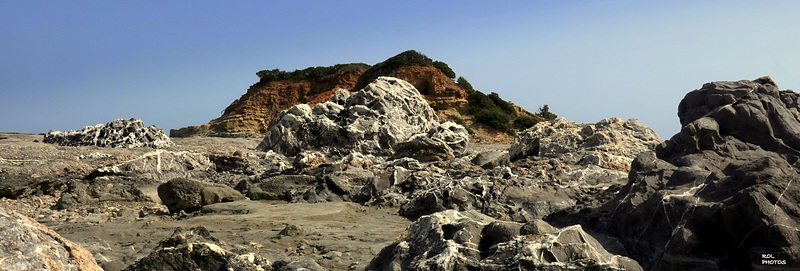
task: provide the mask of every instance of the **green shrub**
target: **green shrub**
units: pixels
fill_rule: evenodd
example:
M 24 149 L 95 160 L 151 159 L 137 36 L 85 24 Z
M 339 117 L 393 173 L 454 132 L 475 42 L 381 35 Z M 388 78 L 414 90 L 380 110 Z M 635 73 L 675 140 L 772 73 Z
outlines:
M 520 116 L 513 120 L 513 127 L 519 130 L 524 130 L 533 126 L 539 122 L 540 122 L 539 119 L 529 116 Z
M 451 79 L 455 79 L 456 75 L 456 74 L 446 63 L 439 61 L 433 61 L 433 66 L 439 70 Z
M 539 108 L 539 112 L 536 113 L 537 116 L 539 116 L 548 121 L 552 121 L 556 119 L 557 117 L 557 115 L 550 112 L 549 110 L 549 106 L 546 104 L 540 107 Z
M 497 108 L 492 108 L 490 109 L 481 109 L 476 111 L 474 115 L 476 122 L 483 124 L 493 129 L 505 132 L 510 130 L 511 126 L 510 123 L 511 117 Z
M 332 66 L 326 66 L 310 67 L 300 70 L 289 72 L 277 69 L 269 70 L 261 70 L 255 74 L 260 78 L 260 83 L 266 83 L 271 81 L 292 80 L 290 81 L 313 80 L 318 79 L 328 75 L 353 73 L 365 71 L 371 67 L 370 65 L 363 63 L 351 63 L 347 64 L 339 64 Z
M 472 85 L 468 82 L 466 78 L 460 76 L 456 81 L 456 84 L 466 91 L 469 95 L 470 94 L 476 91 L 475 90 Z
M 354 89 L 358 90 L 364 88 L 371 82 L 380 76 L 387 76 L 397 69 L 403 66 L 413 65 L 434 66 L 450 78 L 455 78 L 455 73 L 446 63 L 439 61 L 435 61 L 423 54 L 414 50 L 407 50 L 384 61 L 376 64 L 362 74 L 355 86 Z
M 508 102 L 504 100 L 499 97 L 499 94 L 493 92 L 488 95 L 488 96 L 496 106 L 498 106 L 502 111 L 515 117 L 516 115 L 516 111 L 511 103 Z

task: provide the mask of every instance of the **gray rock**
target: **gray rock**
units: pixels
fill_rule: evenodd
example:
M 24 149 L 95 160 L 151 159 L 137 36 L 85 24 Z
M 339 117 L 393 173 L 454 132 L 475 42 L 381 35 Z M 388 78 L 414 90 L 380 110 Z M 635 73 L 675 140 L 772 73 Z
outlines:
M 281 200 L 290 201 L 295 200 L 303 194 L 317 186 L 318 182 L 316 177 L 307 175 L 278 175 L 267 177 L 259 178 L 252 180 L 244 180 L 239 183 L 236 188 L 252 200 Z
M 448 210 L 421 217 L 409 226 L 405 238 L 386 247 L 371 261 L 365 270 L 510 270 L 514 269 L 535 270 L 643 270 L 636 262 L 628 258 L 607 252 L 598 241 L 584 231 L 578 225 L 536 235 L 520 235 L 522 224 L 511 222 L 500 222 L 473 211 L 462 212 Z
M 507 151 L 495 151 L 493 150 L 480 153 L 473 158 L 472 161 L 474 164 L 485 169 L 492 169 L 499 166 L 508 166 L 510 162 L 509 155 Z
M 298 236 L 305 235 L 309 232 L 308 231 L 302 227 L 293 224 L 289 224 L 282 230 L 277 234 L 280 236 Z
M 2 269 L 9 270 L 103 270 L 97 264 L 92 254 L 85 249 L 62 237 L 52 230 L 27 217 L 23 216 L 12 211 L 0 208 L 0 239 L 2 243 L 0 247 L 0 259 L 2 259 Z
M 221 202 L 229 202 L 246 199 L 242 194 L 230 187 L 220 184 L 200 181 L 183 178 L 176 178 L 163 184 L 158 187 L 158 194 L 163 204 L 167 206 L 171 212 L 177 212 L 182 210 L 188 212 L 200 210 L 203 206 Z
M 764 270 L 769 267 L 798 268 L 800 256 L 800 187 L 797 183 L 800 172 L 796 164 L 800 147 L 800 122 L 792 111 L 797 109 L 796 94 L 789 91 L 779 92 L 776 85 L 767 77 L 753 81 L 713 82 L 687 94 L 680 104 L 678 114 L 683 126 L 681 132 L 659 146 L 656 151 L 641 154 L 632 163 L 628 186 L 623 188 L 618 200 L 608 205 L 609 217 L 605 220 L 635 258 L 647 268 L 654 270 L 686 269 L 705 270 Z M 761 265 L 762 254 L 771 254 L 777 260 L 783 260 L 783 264 L 774 266 Z
M 232 252 L 224 247 L 224 244 L 215 238 L 203 227 L 198 227 L 187 230 L 177 228 L 171 237 L 161 242 L 154 251 L 125 269 L 127 271 L 162 270 L 234 270 L 255 271 L 272 270 L 271 263 L 255 253 L 242 255 Z
M 625 121 L 618 118 L 603 119 L 595 124 L 579 124 L 560 119 L 552 123 L 542 122 L 518 134 L 508 153 L 512 161 L 518 160 L 528 156 L 536 156 L 544 158 L 555 158 L 564 163 L 571 164 L 595 165 L 614 170 L 627 171 L 631 161 L 640 153 L 653 150 L 661 141 L 653 130 L 643 125 L 636 118 Z
M 273 265 L 274 270 L 279 271 L 327 271 L 327 270 L 314 261 L 306 258 L 300 258 L 302 259 L 297 259 L 290 261 L 276 261 Z
M 329 157 L 342 157 L 354 151 L 362 153 L 383 156 L 391 156 L 398 152 L 408 156 L 428 157 L 432 159 L 450 159 L 463 150 L 468 140 L 466 129 L 456 124 L 440 124 L 437 116 L 417 90 L 410 84 L 400 79 L 389 77 L 380 77 L 366 87 L 347 96 L 343 93 L 335 95 L 329 101 L 315 105 L 313 109 L 305 104 L 300 104 L 280 113 L 264 139 L 256 149 L 264 151 L 271 150 L 289 156 L 294 156 L 304 150 L 313 150 L 322 152 Z M 436 147 L 432 150 L 425 149 Z
M 162 129 L 153 126 L 145 127 L 142 121 L 135 118 L 129 119 L 118 119 L 104 124 L 98 124 L 94 126 L 89 126 L 77 131 L 70 130 L 62 132 L 52 130 L 44 135 L 43 142 L 66 146 L 95 146 L 117 148 L 151 147 L 154 148 L 165 148 L 173 144 Z

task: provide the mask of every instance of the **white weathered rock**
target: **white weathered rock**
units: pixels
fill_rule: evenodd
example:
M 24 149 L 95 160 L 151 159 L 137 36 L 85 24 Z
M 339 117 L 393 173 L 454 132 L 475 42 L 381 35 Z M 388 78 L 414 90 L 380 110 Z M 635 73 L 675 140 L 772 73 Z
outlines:
M 609 253 L 596 239 L 585 232 L 578 225 L 557 229 L 540 220 L 524 225 L 520 223 L 499 221 L 474 211 L 459 212 L 452 210 L 448 210 L 421 217 L 409 226 L 405 238 L 386 247 L 371 261 L 365 270 L 508 270 L 521 268 L 525 270 L 642 270 L 638 264 L 629 258 Z
M 74 243 L 62 237 L 50 229 L 27 217 L 0 208 L 0 239 L 2 243 L 0 247 L 0 269 L 7 270 L 101 270 L 91 253 Z
M 580 124 L 568 121 L 562 118 L 552 123 L 542 122 L 518 134 L 509 151 L 512 161 L 529 156 L 536 156 L 544 158 L 556 158 L 568 164 L 596 165 L 605 168 L 623 171 L 628 171 L 631 162 L 639 153 L 654 150 L 656 146 L 662 142 L 653 130 L 634 119 L 624 121 L 618 118 L 605 119 L 593 124 Z
M 363 89 L 348 95 L 344 92 L 338 92 L 329 101 L 318 104 L 313 108 L 305 104 L 301 104 L 279 113 L 274 124 L 257 148 L 263 151 L 271 150 L 291 157 L 305 150 L 314 150 L 322 152 L 331 157 L 342 157 L 354 151 L 381 156 L 390 156 L 400 153 L 414 157 L 435 157 L 442 160 L 451 158 L 462 152 L 468 141 L 468 135 L 464 127 L 452 123 L 440 124 L 437 116 L 413 85 L 400 79 L 389 77 L 380 77 Z M 419 151 L 425 148 L 419 146 L 429 147 L 436 146 L 433 154 Z
M 135 118 L 129 119 L 118 119 L 104 124 L 98 124 L 94 126 L 89 126 L 77 131 L 69 130 L 61 132 L 52 130 L 44 135 L 43 142 L 67 146 L 94 146 L 118 148 L 153 147 L 154 148 L 165 148 L 173 144 L 161 128 L 154 126 L 145 127 L 142 121 Z

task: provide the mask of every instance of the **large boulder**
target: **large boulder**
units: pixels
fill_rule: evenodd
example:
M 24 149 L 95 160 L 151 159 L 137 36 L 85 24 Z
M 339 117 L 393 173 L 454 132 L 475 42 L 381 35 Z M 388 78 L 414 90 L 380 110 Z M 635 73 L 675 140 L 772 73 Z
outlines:
M 220 241 L 211 235 L 208 230 L 202 227 L 187 229 L 177 228 L 171 237 L 160 242 L 152 253 L 129 266 L 124 270 L 129 271 L 162 270 L 166 271 L 173 270 L 232 270 L 255 271 L 272 270 L 270 262 L 258 255 L 250 253 L 241 255 L 231 251 Z
M 0 257 L 3 270 L 103 270 L 97 264 L 91 253 L 74 243 L 62 237 L 52 230 L 27 217 L 23 216 L 12 211 L 0 208 L 0 239 L 2 243 L 0 247 Z
M 165 148 L 173 144 L 161 128 L 154 126 L 145 127 L 142 121 L 135 118 L 129 119 L 118 119 L 104 124 L 98 124 L 94 126 L 87 126 L 80 130 L 55 131 L 53 130 L 44 135 L 43 142 L 66 146 L 95 146 L 115 148 L 131 148 L 140 147 Z
M 329 156 L 342 157 L 354 151 L 366 154 L 385 156 L 392 156 L 399 152 L 413 156 L 417 155 L 437 159 L 446 159 L 462 153 L 468 139 L 468 133 L 462 126 L 454 124 L 441 125 L 435 113 L 414 86 L 400 79 L 389 77 L 379 77 L 364 88 L 351 94 L 343 90 L 338 91 L 326 102 L 317 104 L 312 108 L 305 104 L 300 104 L 280 113 L 264 139 L 256 148 L 263 151 L 271 150 L 291 157 L 305 150 L 314 150 L 322 152 Z M 420 150 L 420 146 L 436 146 L 435 153 Z
M 158 194 L 163 204 L 167 206 L 171 212 L 177 212 L 182 210 L 188 212 L 200 210 L 203 206 L 216 203 L 227 202 L 247 199 L 242 194 L 232 188 L 225 185 L 182 178 L 176 178 L 158 186 Z
M 521 159 L 530 156 L 559 159 L 562 163 L 588 165 L 596 165 L 604 168 L 627 171 L 631 161 L 640 153 L 652 150 L 662 142 L 654 131 L 641 123 L 636 119 L 631 119 L 624 121 L 618 118 L 608 118 L 593 124 L 580 124 L 562 119 L 552 122 L 541 122 L 517 135 L 514 142 L 509 150 L 509 154 L 512 161 Z
M 623 188 L 618 200 L 609 204 L 609 225 L 644 268 L 655 270 L 768 270 L 774 268 L 800 268 L 800 194 L 798 161 L 800 146 L 800 122 L 798 118 L 797 94 L 791 91 L 779 91 L 775 83 L 767 77 L 752 81 L 720 82 L 708 83 L 686 95 L 680 104 L 678 114 L 683 127 L 681 132 L 659 146 L 656 151 L 640 154 L 632 164 L 628 186 Z
M 400 240 L 386 247 L 371 261 L 365 270 L 570 270 L 642 270 L 638 264 L 629 258 L 613 254 L 605 250 L 601 244 L 577 225 L 557 230 L 541 220 L 526 224 L 498 221 L 473 211 L 463 212 L 449 210 L 421 217 L 408 227 L 407 235 Z

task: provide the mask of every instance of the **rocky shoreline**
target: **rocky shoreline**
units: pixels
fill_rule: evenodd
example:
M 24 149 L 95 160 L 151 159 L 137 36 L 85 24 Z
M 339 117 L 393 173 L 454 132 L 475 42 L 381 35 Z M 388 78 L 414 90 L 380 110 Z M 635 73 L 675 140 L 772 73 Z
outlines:
M 665 142 L 639 121 L 611 118 L 587 125 L 561 120 L 540 123 L 516 135 L 513 144 L 474 144 L 462 125 L 441 121 L 413 85 L 393 77 L 380 77 L 359 92 L 336 91 L 327 102 L 295 106 L 279 113 L 265 138 L 166 138 L 170 144 L 148 145 L 137 142 L 167 142 L 143 124 L 105 126 L 121 128 L 104 132 L 136 148 L 111 148 L 96 144 L 45 143 L 41 135 L 0 133 L 0 226 L 5 229 L 46 228 L 47 235 L 66 242 L 35 245 L 23 237 L 0 253 L 22 269 L 56 269 L 58 265 L 81 270 L 181 270 L 518 270 L 786 270 L 800 266 L 800 216 L 797 160 L 800 155 L 800 117 L 797 93 L 780 89 L 768 78 L 746 81 L 709 83 L 685 96 L 678 109 L 683 130 Z M 19 258 L 36 245 L 75 251 L 78 245 L 92 261 L 73 256 L 36 263 Z M 118 142 L 107 137 L 76 136 L 80 132 L 52 132 L 91 142 Z M 99 127 L 82 133 L 99 136 Z M 772 262 L 763 263 L 762 255 L 770 255 Z

